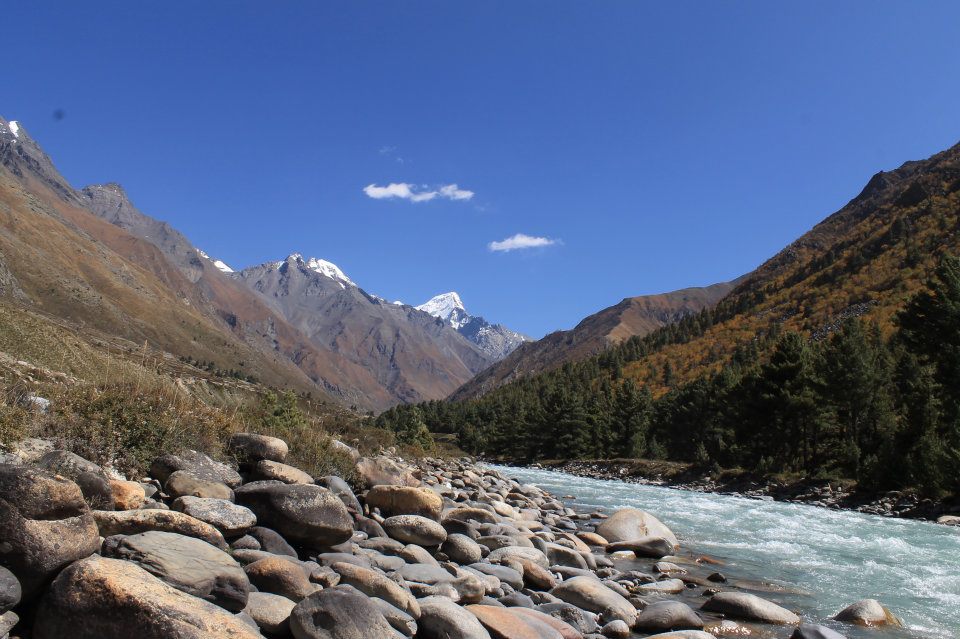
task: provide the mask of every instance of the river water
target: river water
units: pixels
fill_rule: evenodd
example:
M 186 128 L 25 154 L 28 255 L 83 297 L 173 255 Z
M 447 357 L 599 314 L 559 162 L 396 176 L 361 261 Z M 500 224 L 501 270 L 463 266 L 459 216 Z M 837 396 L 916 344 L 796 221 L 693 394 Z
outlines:
M 740 579 L 771 582 L 784 588 L 775 598 L 808 620 L 822 622 L 849 604 L 864 598 L 876 598 L 904 621 L 907 630 L 892 632 L 866 631 L 829 623 L 849 637 L 879 637 L 960 638 L 960 528 L 919 521 L 890 518 L 809 506 L 579 477 L 548 470 L 493 466 L 509 476 L 542 487 L 557 496 L 575 495 L 570 507 L 588 511 L 601 508 L 608 512 L 621 507 L 637 507 L 653 513 L 675 532 L 686 550 L 724 560 L 723 573 Z

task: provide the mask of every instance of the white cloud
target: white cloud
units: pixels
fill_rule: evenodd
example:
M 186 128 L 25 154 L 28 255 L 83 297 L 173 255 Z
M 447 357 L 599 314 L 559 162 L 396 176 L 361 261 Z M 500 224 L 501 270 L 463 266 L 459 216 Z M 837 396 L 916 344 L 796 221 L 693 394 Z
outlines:
M 457 184 L 443 185 L 431 190 L 425 185 L 418 186 L 407 183 L 391 183 L 385 186 L 380 186 L 373 184 L 366 186 L 363 190 L 366 195 L 373 199 L 404 199 L 413 202 L 421 202 L 430 201 L 438 198 L 456 201 L 463 201 L 472 199 L 475 194 L 471 191 L 459 188 Z
M 490 251 L 499 252 L 506 252 L 516 250 L 551 246 L 559 242 L 551 238 L 530 236 L 522 233 L 518 233 L 513 236 L 500 241 L 489 242 L 488 247 Z
M 439 192 L 440 196 L 453 200 L 469 200 L 473 198 L 475 192 L 459 188 L 457 184 L 450 184 L 440 187 Z

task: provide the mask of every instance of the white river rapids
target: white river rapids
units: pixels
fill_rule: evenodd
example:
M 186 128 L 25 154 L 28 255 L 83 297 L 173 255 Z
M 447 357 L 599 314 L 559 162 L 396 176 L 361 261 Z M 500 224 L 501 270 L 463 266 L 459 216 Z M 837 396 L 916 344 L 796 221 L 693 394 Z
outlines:
M 548 490 L 558 497 L 572 494 L 571 508 L 587 512 L 600 508 L 607 512 L 623 507 L 637 507 L 651 512 L 676 532 L 687 553 L 707 555 L 725 562 L 720 571 L 743 587 L 757 584 L 756 594 L 772 599 L 798 612 L 805 620 L 828 624 L 849 637 L 887 639 L 897 637 L 960 638 L 960 529 L 921 521 L 888 518 L 809 506 L 579 477 L 559 472 L 515 467 L 493 466 L 508 475 Z M 876 598 L 904 621 L 905 630 L 864 630 L 827 621 L 844 606 L 864 598 Z M 789 636 L 789 629 L 773 631 L 776 636 Z

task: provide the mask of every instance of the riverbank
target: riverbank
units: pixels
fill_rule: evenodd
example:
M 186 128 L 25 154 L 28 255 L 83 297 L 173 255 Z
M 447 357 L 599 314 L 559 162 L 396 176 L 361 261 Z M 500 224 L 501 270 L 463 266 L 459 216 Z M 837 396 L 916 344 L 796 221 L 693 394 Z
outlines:
M 611 460 L 547 460 L 528 465 L 534 468 L 547 468 L 582 477 L 620 481 L 700 492 L 707 492 L 794 503 L 800 503 L 838 510 L 847 510 L 882 516 L 933 521 L 944 524 L 960 526 L 960 501 L 956 498 L 939 501 L 920 497 L 909 491 L 893 491 L 881 494 L 858 492 L 855 482 L 780 478 L 773 477 L 759 478 L 743 471 L 706 472 L 693 464 L 653 460 L 615 459 Z
M 259 637 L 310 639 L 626 639 L 683 629 L 686 639 L 714 639 L 727 636 L 822 638 L 824 628 L 800 624 L 826 622 L 836 629 L 867 622 L 898 628 L 900 623 L 874 600 L 859 602 L 827 619 L 798 614 L 785 606 L 783 589 L 724 576 L 724 563 L 684 546 L 671 529 L 650 513 L 632 507 L 609 512 L 576 510 L 547 491 L 466 459 L 403 460 L 390 451 L 366 457 L 336 441 L 332 447 L 352 460 L 349 484 L 338 476 L 315 477 L 290 464 L 290 446 L 278 437 L 236 432 L 225 444 L 226 457 L 220 462 L 195 451 L 179 450 L 153 459 L 148 476 L 123 477 L 73 453 L 46 445 L 17 446 L 0 468 L 0 526 L 5 542 L 0 550 L 0 637 L 103 639 L 253 639 Z

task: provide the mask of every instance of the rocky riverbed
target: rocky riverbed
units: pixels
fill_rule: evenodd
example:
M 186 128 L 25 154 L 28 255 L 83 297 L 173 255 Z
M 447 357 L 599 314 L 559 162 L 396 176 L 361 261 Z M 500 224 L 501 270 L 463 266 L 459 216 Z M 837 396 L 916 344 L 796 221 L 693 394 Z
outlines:
M 356 459 L 352 485 L 335 476 L 316 478 L 285 463 L 289 446 L 277 438 L 247 433 L 234 435 L 227 446 L 238 466 L 225 465 L 195 451 L 177 451 L 154 460 L 148 477 L 120 479 L 76 455 L 35 445 L 21 445 L 0 464 L 0 638 L 169 639 L 292 637 L 299 639 L 589 639 L 656 636 L 665 639 L 710 639 L 745 636 L 836 639 L 844 627 L 898 627 L 898 619 L 874 599 L 854 602 L 825 627 L 778 604 L 776 590 L 761 597 L 727 578 L 717 560 L 690 553 L 655 515 L 631 507 L 610 513 L 575 511 L 557 497 L 465 459 L 404 461 L 388 451 L 366 458 L 340 444 Z
M 884 516 L 935 521 L 942 524 L 960 526 L 960 501 L 941 501 L 920 497 L 910 492 L 893 491 L 881 494 L 867 494 L 851 489 L 849 483 L 811 480 L 785 481 L 769 478 L 760 480 L 747 476 L 737 476 L 726 479 L 717 479 L 714 475 L 691 470 L 669 475 L 650 470 L 630 460 L 597 461 L 593 460 L 571 460 L 533 465 L 593 479 L 615 480 L 638 484 L 661 486 L 700 492 L 708 492 L 805 504 L 840 510 L 848 510 Z

